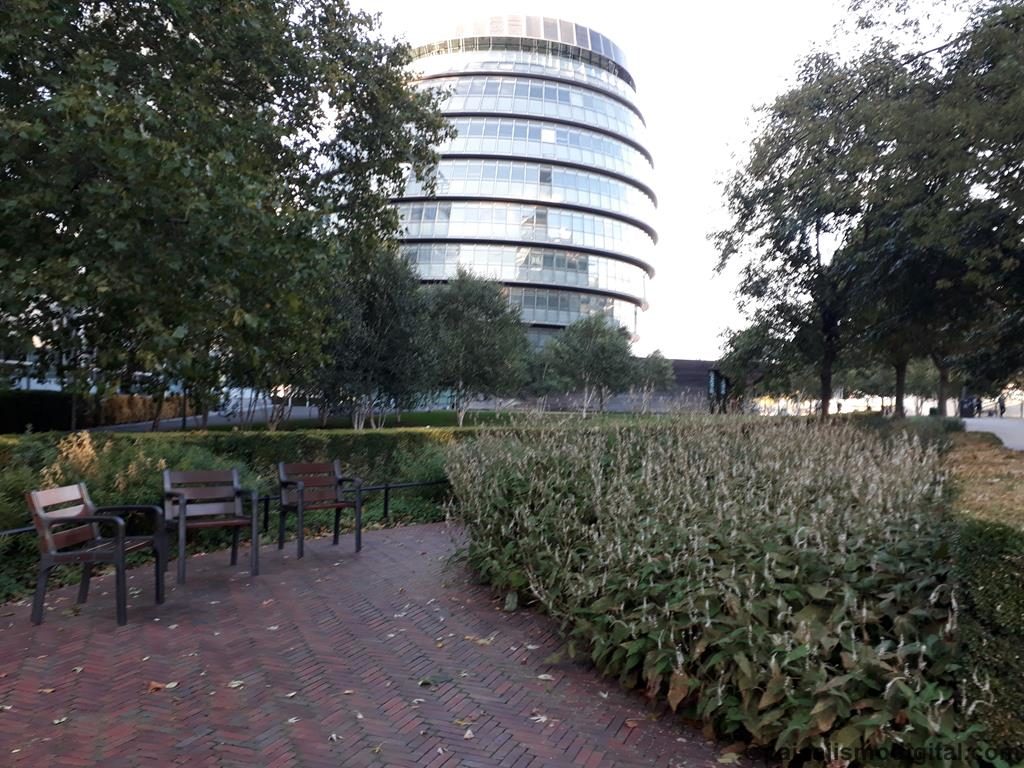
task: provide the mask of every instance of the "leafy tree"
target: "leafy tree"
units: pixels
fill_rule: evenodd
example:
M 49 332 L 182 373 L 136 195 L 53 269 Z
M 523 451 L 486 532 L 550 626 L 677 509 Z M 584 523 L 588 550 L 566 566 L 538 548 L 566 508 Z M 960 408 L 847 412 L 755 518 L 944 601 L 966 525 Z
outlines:
M 634 358 L 634 368 L 631 379 L 634 385 L 639 389 L 641 396 L 641 412 L 645 414 L 649 410 L 652 396 L 655 392 L 668 390 L 674 385 L 675 381 L 672 365 L 659 350 L 655 350 L 647 356 Z
M 890 65 L 886 57 L 869 54 L 857 65 L 844 65 L 833 55 L 821 53 L 804 60 L 797 85 L 764 110 L 764 123 L 745 165 L 726 186 L 726 197 L 733 220 L 732 226 L 715 237 L 721 254 L 719 270 L 735 258 L 745 258 L 739 292 L 782 337 L 792 339 L 816 361 L 822 417 L 827 414 L 833 386 L 833 372 L 843 346 L 843 320 L 846 315 L 847 287 L 834 258 L 848 240 L 862 212 L 862 191 L 855 182 L 868 171 L 878 151 L 867 134 L 872 124 L 864 117 L 872 82 Z
M 437 387 L 450 394 L 461 427 L 471 399 L 478 395 L 504 395 L 517 391 L 526 376 L 528 341 L 517 310 L 510 305 L 500 285 L 475 276 L 460 268 L 456 277 L 443 284 L 428 287 L 428 331 Z
M 299 362 L 315 357 L 321 342 L 308 329 L 321 327 L 328 277 L 339 267 L 337 239 L 343 236 L 381 237 L 398 227 L 389 199 L 399 190 L 406 170 L 429 175 L 435 158 L 432 147 L 449 131 L 430 92 L 409 90 L 404 68 L 410 59 L 409 47 L 379 38 L 373 17 L 351 11 L 344 2 L 142 3 L 125 1 L 56 3 L 28 0 L 0 5 L 0 272 L 0 337 L 15 339 L 26 351 L 39 338 L 37 374 L 55 368 L 74 389 L 104 389 L 130 373 L 148 370 L 156 381 L 184 380 L 203 371 L 267 392 L 290 381 Z
M 383 411 L 397 404 L 405 404 L 418 393 L 428 390 L 430 383 L 423 336 L 428 327 L 425 303 L 417 275 L 411 265 L 394 250 L 382 248 L 352 253 L 346 261 L 322 335 L 326 340 L 321 365 L 313 371 L 311 389 L 319 405 L 322 419 L 344 407 L 351 411 L 354 429 L 362 429 L 369 419 L 371 426 L 384 426 Z
M 606 398 L 610 395 L 626 390 L 629 386 L 634 369 L 628 332 L 603 315 L 591 315 L 573 323 L 547 344 L 545 351 L 553 370 L 575 390 L 583 392 L 583 415 L 587 413 L 595 397 L 599 400 L 599 409 L 603 411 Z

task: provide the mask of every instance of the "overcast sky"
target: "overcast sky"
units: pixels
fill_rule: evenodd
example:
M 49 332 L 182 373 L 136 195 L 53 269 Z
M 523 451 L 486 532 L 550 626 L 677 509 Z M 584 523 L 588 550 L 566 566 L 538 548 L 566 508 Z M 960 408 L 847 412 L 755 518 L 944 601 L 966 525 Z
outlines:
M 635 0 L 627 3 L 602 0 L 549 0 L 541 5 L 504 0 L 441 0 L 353 0 L 353 6 L 381 13 L 383 31 L 415 44 L 446 36 L 459 21 L 510 13 L 536 14 L 573 20 L 608 36 L 625 52 L 649 130 L 649 146 L 656 165 L 655 190 L 659 198 L 658 228 L 660 239 L 652 258 L 657 273 L 648 288 L 649 310 L 641 315 L 637 353 L 660 349 L 668 358 L 717 358 L 723 330 L 743 324 L 734 299 L 735 274 L 715 275 L 716 253 L 706 235 L 727 225 L 720 184 L 738 164 L 753 130 L 754 109 L 784 90 L 795 71 L 795 62 L 816 47 L 826 45 L 842 12 L 842 0 L 732 0 L 728 2 L 687 3 L 668 0 Z

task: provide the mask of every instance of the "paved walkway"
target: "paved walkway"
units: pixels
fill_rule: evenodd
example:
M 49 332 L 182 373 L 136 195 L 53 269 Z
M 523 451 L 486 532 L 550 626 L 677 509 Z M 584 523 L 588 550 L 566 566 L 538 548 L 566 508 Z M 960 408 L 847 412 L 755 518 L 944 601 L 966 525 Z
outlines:
M 982 417 L 978 418 L 967 418 L 963 420 L 967 431 L 978 432 L 990 432 L 999 437 L 1007 448 L 1018 450 L 1024 450 L 1024 419 L 1014 418 Z
M 0 606 L 0 765 L 137 767 L 171 765 L 274 768 L 290 766 L 515 766 L 719 766 L 717 752 L 696 733 L 668 715 L 652 713 L 641 696 L 623 691 L 584 665 L 545 662 L 560 647 L 555 624 L 531 611 L 505 612 L 487 589 L 474 585 L 463 567 L 445 564 L 455 545 L 444 524 L 366 532 L 363 553 L 354 555 L 350 536 L 336 549 L 325 538 L 308 542 L 305 560 L 265 547 L 260 577 L 228 566 L 226 551 L 191 558 L 188 585 L 170 591 L 165 606 L 152 605 L 151 566 L 130 572 L 129 625 L 119 629 L 115 623 L 111 576 L 95 579 L 89 603 L 76 614 L 72 588 L 52 591 L 44 625 L 32 627 L 27 604 Z

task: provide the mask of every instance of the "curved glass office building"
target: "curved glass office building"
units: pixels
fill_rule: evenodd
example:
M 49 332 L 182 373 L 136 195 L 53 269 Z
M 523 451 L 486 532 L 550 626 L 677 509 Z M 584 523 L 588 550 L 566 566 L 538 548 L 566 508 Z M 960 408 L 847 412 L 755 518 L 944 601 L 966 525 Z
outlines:
M 635 85 L 621 50 L 597 31 L 563 20 L 530 16 L 498 17 L 457 29 L 453 37 L 416 48 L 417 87 L 443 88 L 448 95 L 442 107 L 458 134 L 442 146 L 435 195 L 430 196 L 418 181 L 410 181 L 398 206 L 403 224 L 402 248 L 426 282 L 445 281 L 461 267 L 502 282 L 534 336 L 540 338 L 592 313 L 608 314 L 635 334 L 637 313 L 645 308 L 646 282 L 654 274 L 649 259 L 657 237 L 652 222 L 657 200 L 651 186 L 652 158 L 645 146 L 645 122 L 636 102 Z

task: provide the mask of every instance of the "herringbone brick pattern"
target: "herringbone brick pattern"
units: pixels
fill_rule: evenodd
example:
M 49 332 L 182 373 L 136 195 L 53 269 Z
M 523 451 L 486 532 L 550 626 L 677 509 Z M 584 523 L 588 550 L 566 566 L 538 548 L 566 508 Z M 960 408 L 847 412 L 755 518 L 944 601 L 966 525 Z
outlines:
M 475 585 L 463 567 L 445 563 L 456 544 L 443 524 L 367 532 L 362 553 L 353 555 L 350 539 L 333 548 L 327 539 L 308 542 L 304 561 L 268 547 L 263 554 L 261 577 L 228 566 L 226 552 L 194 557 L 189 566 L 189 584 L 169 591 L 165 606 L 152 605 L 151 566 L 130 573 L 129 626 L 115 626 L 112 576 L 94 579 L 90 603 L 75 613 L 73 589 L 53 590 L 43 626 L 32 627 L 27 604 L 0 607 L 0 766 L 102 766 L 108 768 L 181 765 L 218 767 L 425 766 L 444 768 L 567 766 L 717 766 L 718 753 L 700 735 L 666 716 L 654 716 L 640 696 L 624 692 L 583 665 L 544 662 L 561 647 L 554 624 L 530 611 L 505 612 L 487 589 Z M 175 685 L 150 692 L 150 682 Z

